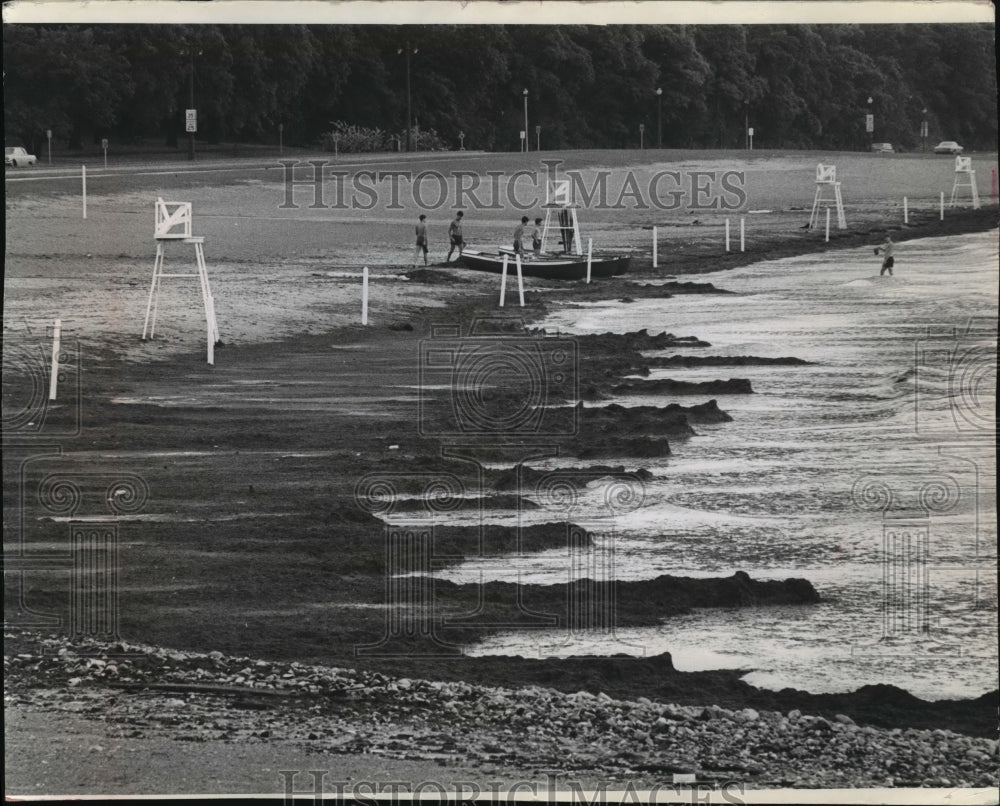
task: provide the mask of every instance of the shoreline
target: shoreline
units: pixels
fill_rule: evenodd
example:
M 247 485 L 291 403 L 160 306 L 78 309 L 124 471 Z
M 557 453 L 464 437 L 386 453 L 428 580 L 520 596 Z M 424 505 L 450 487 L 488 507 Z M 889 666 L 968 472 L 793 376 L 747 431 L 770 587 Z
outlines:
M 836 725 L 839 714 L 871 730 L 946 730 L 978 737 L 995 737 L 998 691 L 965 700 L 925 702 L 893 686 L 869 686 L 845 695 L 818 695 L 787 689 L 773 693 L 741 682 L 741 670 L 683 673 L 674 671 L 669 655 L 638 660 L 469 658 L 356 658 L 354 648 L 377 637 L 384 624 L 383 611 L 346 608 L 315 614 L 307 608 L 321 594 L 340 604 L 378 604 L 384 597 L 384 566 L 371 565 L 384 548 L 371 540 L 372 517 L 357 506 L 357 479 L 392 469 L 400 479 L 428 471 L 451 473 L 470 486 L 472 477 L 441 457 L 434 416 L 418 434 L 412 422 L 416 383 L 415 341 L 429 337 L 431 326 L 495 315 L 495 280 L 470 276 L 468 282 L 453 285 L 440 307 L 407 308 L 372 329 L 354 325 L 270 342 L 226 347 L 213 371 L 196 353 L 144 365 L 122 361 L 111 348 L 101 354 L 99 367 L 86 373 L 88 401 L 143 395 L 162 402 L 92 407 L 85 432 L 90 474 L 123 469 L 148 475 L 151 514 L 164 519 L 126 523 L 120 540 L 140 557 L 124 556 L 122 574 L 131 588 L 123 593 L 122 634 L 180 653 L 215 651 L 269 663 L 292 662 L 342 666 L 367 674 L 469 685 L 539 687 L 683 707 L 721 707 L 726 724 L 746 709 L 783 714 L 797 710 Z M 656 364 L 639 353 L 650 341 L 680 348 L 698 333 L 582 337 L 581 391 L 595 401 L 629 374 Z M 637 281 L 663 276 L 644 273 L 641 261 L 635 273 L 610 281 L 530 289 L 527 307 L 507 309 L 505 319 L 521 321 L 528 332 L 547 313 L 552 295 L 563 300 L 710 292 L 709 284 L 642 287 Z M 815 250 L 815 244 L 794 237 L 776 248 L 726 256 L 691 253 L 671 268 L 674 275 L 695 274 Z M 995 228 L 995 208 L 952 215 L 947 233 L 933 225 L 908 228 L 908 238 Z M 494 446 L 489 458 L 515 466 L 521 446 L 515 438 Z M 653 417 L 630 421 L 624 428 L 646 442 L 663 424 Z M 338 561 L 325 556 L 337 534 L 337 557 L 354 557 L 361 566 L 346 575 L 338 572 Z M 122 459 L 131 451 L 152 456 L 180 452 L 204 454 L 165 458 L 162 471 L 148 461 Z M 690 412 L 678 412 L 660 450 L 681 438 Z M 269 390 L 260 401 L 247 394 L 246 379 L 267 379 Z M 620 475 L 642 471 L 644 457 L 637 443 Z M 860 246 L 885 229 L 871 229 L 829 247 Z M 894 783 L 933 786 L 949 777 L 901 778 L 885 773 Z M 39 602 L 60 609 L 64 593 L 41 586 Z M 429 289 L 445 288 L 438 265 L 421 276 Z M 64 534 L 56 523 L 47 523 L 39 536 L 43 541 Z M 216 387 L 189 401 L 177 389 Z M 517 504 L 520 491 L 491 481 Z M 599 450 L 580 467 L 605 465 Z M 623 433 L 612 431 L 607 438 L 620 446 Z M 194 512 L 192 523 L 169 518 Z M 275 604 L 256 601 L 264 589 Z M 695 586 L 702 590 L 719 581 L 706 579 Z M 568 445 L 583 441 L 576 435 L 562 440 Z M 14 669 L 9 683 L 20 685 Z M 630 769 L 617 758 L 616 769 Z

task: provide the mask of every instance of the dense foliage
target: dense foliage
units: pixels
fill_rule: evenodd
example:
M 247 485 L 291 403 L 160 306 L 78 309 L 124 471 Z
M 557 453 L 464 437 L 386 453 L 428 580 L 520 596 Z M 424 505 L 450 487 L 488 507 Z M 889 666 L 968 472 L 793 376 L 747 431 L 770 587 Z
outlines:
M 207 141 L 276 142 L 280 123 L 286 144 L 318 146 L 334 125 L 383 132 L 387 140 L 406 129 L 406 54 L 409 49 L 413 122 L 424 131 L 434 131 L 453 149 L 463 131 L 467 149 L 516 150 L 524 119 L 522 89 L 529 89 L 529 129 L 534 147 L 535 126 L 540 124 L 542 148 L 636 147 L 642 123 L 646 146 L 656 145 L 659 108 L 664 147 L 743 147 L 745 121 L 755 128 L 755 146 L 861 149 L 868 143 L 863 116 L 870 110 L 875 116 L 874 139 L 917 147 L 925 107 L 932 140 L 957 139 L 968 148 L 996 148 L 997 126 L 994 28 L 986 25 L 899 25 L 623 26 L 202 26 L 184 25 L 4 26 L 5 134 L 7 142 L 39 148 L 50 127 L 57 142 L 74 149 L 106 136 L 124 144 L 156 137 L 174 146 L 182 135 L 192 67 L 200 138 Z

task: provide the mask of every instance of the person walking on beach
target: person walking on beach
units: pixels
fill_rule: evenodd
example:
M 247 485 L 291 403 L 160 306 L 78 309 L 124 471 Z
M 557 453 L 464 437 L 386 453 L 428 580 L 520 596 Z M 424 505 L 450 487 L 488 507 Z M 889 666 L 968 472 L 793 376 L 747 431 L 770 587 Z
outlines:
M 534 256 L 537 258 L 541 256 L 542 237 L 540 228 L 542 223 L 542 218 L 538 217 L 534 221 L 534 228 L 532 234 L 532 245 Z
M 427 238 L 426 215 L 422 214 L 419 217 L 419 221 L 415 228 L 416 240 L 416 245 L 413 262 L 413 268 L 417 268 L 417 258 L 421 250 L 423 251 L 424 266 L 428 266 L 427 259 L 428 251 Z
M 520 224 L 516 228 L 514 232 L 513 243 L 513 249 L 516 255 L 517 254 L 523 255 L 523 247 L 522 243 L 524 235 L 525 226 L 528 224 L 529 220 L 527 216 L 522 216 Z
M 893 249 L 893 243 L 891 237 L 887 235 L 882 246 L 874 248 L 877 256 L 880 252 L 884 252 L 884 257 L 880 273 L 882 277 L 887 271 L 890 277 L 894 275 L 892 269 L 894 264 Z
M 462 220 L 465 214 L 461 211 L 458 211 L 456 217 L 450 224 L 449 229 L 450 247 L 446 262 L 450 262 L 452 254 L 457 246 L 459 253 L 459 259 L 461 259 L 464 247 L 464 241 L 462 231 Z

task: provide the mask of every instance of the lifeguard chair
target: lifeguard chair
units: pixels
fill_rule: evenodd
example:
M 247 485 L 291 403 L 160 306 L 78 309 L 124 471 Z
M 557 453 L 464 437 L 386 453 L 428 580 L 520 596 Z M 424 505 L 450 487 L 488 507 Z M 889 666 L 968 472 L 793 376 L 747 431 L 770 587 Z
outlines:
M 153 275 L 148 299 L 142 338 L 145 342 L 148 328 L 149 338 L 153 338 L 157 315 L 161 280 L 167 278 L 197 278 L 199 282 L 205 311 L 208 337 L 207 362 L 214 365 L 214 347 L 219 338 L 212 293 L 209 282 L 203 247 L 204 237 L 192 235 L 193 214 L 191 202 L 168 202 L 159 197 L 155 202 L 154 225 L 154 235 L 156 242 L 156 252 Z M 167 241 L 180 241 L 194 246 L 198 273 L 168 274 L 163 272 L 165 253 L 164 246 Z
M 846 223 L 841 192 L 841 183 L 836 180 L 836 166 L 818 164 L 816 171 L 816 190 L 808 229 L 812 229 L 819 224 L 818 215 L 821 202 L 826 202 L 825 206 L 829 207 L 831 202 L 835 205 L 837 212 L 837 223 L 838 229 L 846 229 Z M 825 199 L 827 191 L 832 192 L 832 198 Z
M 961 188 L 968 187 L 970 190 L 974 209 L 980 209 L 980 201 L 975 176 L 975 171 L 972 167 L 972 162 L 971 157 L 960 156 L 956 156 L 954 173 L 955 175 L 951 197 L 950 207 L 955 207 L 956 196 Z
M 547 183 L 546 196 L 546 202 L 543 206 L 546 211 L 542 235 L 541 251 L 545 252 L 545 247 L 552 220 L 552 214 L 556 213 L 557 225 L 562 237 L 559 242 L 563 247 L 561 252 L 583 256 L 577 212 L 577 205 L 572 203 L 571 184 L 570 180 L 558 180 Z

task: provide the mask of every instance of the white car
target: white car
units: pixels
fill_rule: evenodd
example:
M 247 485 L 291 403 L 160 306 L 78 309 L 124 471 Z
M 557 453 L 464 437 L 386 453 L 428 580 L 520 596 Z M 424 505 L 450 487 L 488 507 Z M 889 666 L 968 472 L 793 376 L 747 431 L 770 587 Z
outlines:
M 954 141 L 943 141 L 934 148 L 934 154 L 961 154 L 964 150 L 964 148 Z
M 5 165 L 16 167 L 23 165 L 34 165 L 37 161 L 36 156 L 27 152 L 23 147 L 5 147 Z

